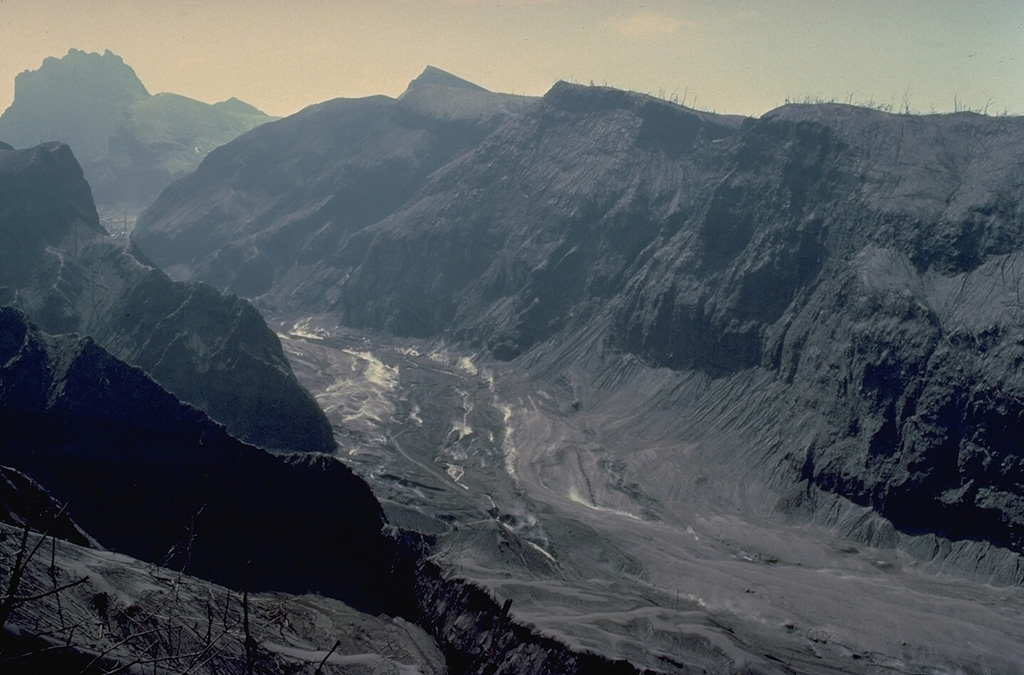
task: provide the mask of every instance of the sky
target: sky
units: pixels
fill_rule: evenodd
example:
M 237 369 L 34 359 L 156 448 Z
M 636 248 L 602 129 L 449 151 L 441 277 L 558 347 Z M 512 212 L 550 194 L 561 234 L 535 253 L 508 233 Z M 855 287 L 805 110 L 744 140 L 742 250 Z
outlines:
M 396 96 L 429 64 L 496 91 L 542 96 L 557 80 L 613 86 L 674 99 L 689 106 L 724 113 L 759 115 L 788 101 L 833 100 L 933 113 L 965 108 L 1024 115 L 1024 0 L 288 0 L 0 0 L 0 111 L 13 101 L 15 75 L 38 68 L 47 56 L 63 56 L 71 48 L 100 53 L 108 49 L 123 57 L 152 93 L 173 92 L 211 103 L 235 96 L 279 117 L 327 99 L 381 94 Z

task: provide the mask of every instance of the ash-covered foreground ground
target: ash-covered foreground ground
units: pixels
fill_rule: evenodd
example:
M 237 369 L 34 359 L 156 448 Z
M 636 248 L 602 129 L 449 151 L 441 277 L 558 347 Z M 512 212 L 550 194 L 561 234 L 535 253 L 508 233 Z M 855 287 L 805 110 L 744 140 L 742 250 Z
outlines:
M 761 434 L 767 451 L 785 432 L 784 424 L 743 418 L 742 397 L 772 397 L 771 382 L 754 392 L 748 384 L 686 376 L 595 353 L 562 371 L 556 358 L 514 365 L 486 360 L 439 342 L 421 343 L 367 336 L 315 319 L 278 320 L 278 333 L 299 379 L 313 392 L 333 423 L 346 462 L 369 481 L 394 525 L 438 536 L 435 558 L 452 573 L 489 588 L 500 601 L 511 597 L 513 616 L 569 644 L 660 671 L 850 673 L 1010 673 L 1024 664 L 1024 590 L 983 578 L 977 556 L 1000 554 L 980 542 L 956 542 L 899 533 L 881 518 L 840 499 L 804 518 L 799 504 L 813 493 L 776 495 L 755 457 L 719 459 L 715 449 L 730 442 L 729 434 Z M 718 436 L 684 443 L 684 423 L 714 418 Z
M 56 538 L 44 541 L 27 565 L 18 595 L 32 599 L 16 604 L 7 624 L 0 673 L 68 672 L 73 673 L 183 673 L 219 675 L 252 672 L 271 674 L 440 675 L 446 671 L 443 656 L 427 633 L 406 621 L 358 612 L 341 602 L 319 595 L 291 595 L 279 593 L 244 594 L 170 569 L 105 550 L 80 546 Z M 5 523 L 0 525 L 0 556 L 14 561 L 23 532 Z M 39 535 L 33 532 L 27 539 L 30 549 L 37 546 Z

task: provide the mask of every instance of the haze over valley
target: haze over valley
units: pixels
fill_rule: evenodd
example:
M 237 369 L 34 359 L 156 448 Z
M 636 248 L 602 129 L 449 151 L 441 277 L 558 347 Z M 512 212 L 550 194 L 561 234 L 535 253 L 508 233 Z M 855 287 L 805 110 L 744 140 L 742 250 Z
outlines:
M 1015 673 L 1024 661 L 1024 303 L 1024 120 L 969 111 L 919 114 L 838 103 L 786 104 L 756 117 L 709 112 L 641 93 L 559 80 L 541 96 L 497 92 L 429 65 L 398 95 L 331 99 L 277 120 L 234 98 L 213 106 L 173 94 L 152 94 L 120 56 L 72 51 L 19 76 L 14 102 L 0 118 L 0 364 L 3 663 L 13 671 L 356 673 Z

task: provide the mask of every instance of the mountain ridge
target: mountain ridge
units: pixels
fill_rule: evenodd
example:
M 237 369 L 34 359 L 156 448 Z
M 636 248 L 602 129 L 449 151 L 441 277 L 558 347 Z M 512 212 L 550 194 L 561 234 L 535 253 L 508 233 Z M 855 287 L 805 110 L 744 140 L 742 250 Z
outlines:
M 278 153 L 294 151 L 304 158 L 282 164 L 271 174 L 262 174 L 252 162 L 238 163 L 231 154 L 216 150 L 193 175 L 172 186 L 147 210 L 149 222 L 156 221 L 165 201 L 204 183 L 212 185 L 223 178 L 235 182 L 231 192 L 203 224 L 191 223 L 171 234 L 177 223 L 141 231 L 137 240 L 156 238 L 161 244 L 149 247 L 150 254 L 157 252 L 154 261 L 176 278 L 190 277 L 191 271 L 175 267 L 190 260 L 190 252 L 213 246 L 224 247 L 224 257 L 193 261 L 205 269 L 200 278 L 216 279 L 215 284 L 249 297 L 262 294 L 275 274 L 287 271 L 296 257 L 304 265 L 329 253 L 334 245 L 406 202 L 432 170 L 464 151 L 520 106 L 531 104 L 527 98 L 424 85 L 398 100 L 380 96 L 357 99 L 338 99 L 312 106 L 291 117 L 271 124 L 265 134 L 238 139 L 238 143 L 248 146 L 256 157 L 269 158 Z M 287 189 L 303 202 L 299 215 L 291 215 L 286 204 L 264 199 L 265 194 L 280 194 Z M 221 223 L 231 224 L 240 212 L 252 215 L 243 237 L 233 241 L 233 230 L 223 230 Z M 378 143 L 367 145 L 361 141 L 364 133 L 378 134 Z M 287 257 L 267 252 L 280 245 L 289 250 Z
M 18 310 L 0 307 L 0 410 L 6 431 L 2 459 L 46 486 L 61 502 L 71 502 L 77 523 L 103 544 L 145 560 L 188 567 L 202 576 L 241 588 L 245 569 L 253 588 L 302 592 L 314 586 L 359 606 L 395 611 L 378 561 L 393 558 L 392 547 L 380 532 L 384 522 L 380 507 L 364 483 L 337 461 L 321 456 L 277 457 L 236 440 L 198 408 L 182 403 L 138 368 L 117 360 L 88 336 L 43 334 Z M 325 540 L 312 529 L 296 529 L 298 523 L 313 525 L 313 513 L 330 522 L 337 539 Z M 365 557 L 339 555 L 342 539 L 365 549 Z M 275 537 L 250 538 L 247 534 L 256 527 L 273 528 Z M 180 539 L 190 524 L 200 535 L 183 547 Z M 310 553 L 290 561 L 292 549 Z
M 334 446 L 331 429 L 314 399 L 296 382 L 277 339 L 250 304 L 200 284 L 176 284 L 147 262 L 130 241 L 109 236 L 100 224 L 83 171 L 68 146 L 52 142 L 29 150 L 0 150 L 0 302 L 22 308 L 48 331 L 88 333 L 122 359 L 140 366 L 182 398 L 191 401 L 225 423 L 240 436 L 255 443 L 277 449 L 330 451 Z
M 487 91 L 486 89 L 476 84 L 434 66 L 428 65 L 421 74 L 412 80 L 408 85 L 405 93 L 418 87 L 430 85 L 455 88 L 459 88 L 477 91 Z
M 71 48 L 63 58 L 47 57 L 37 70 L 27 70 L 16 76 L 14 101 L 0 117 L 0 139 L 24 149 L 55 140 L 69 144 L 84 167 L 104 220 L 120 224 L 135 217 L 168 183 L 192 171 L 211 149 L 272 118 L 246 103 L 233 99 L 212 105 L 174 94 L 150 93 L 132 68 L 108 49 L 101 55 Z
M 646 96 L 604 88 L 558 83 L 541 99 L 507 113 L 426 177 L 381 218 L 354 228 L 299 265 L 268 241 L 261 254 L 276 261 L 254 294 L 264 307 L 333 315 L 345 325 L 404 336 L 453 338 L 503 359 L 543 360 L 542 353 L 582 332 L 599 336 L 606 349 L 640 357 L 646 365 L 717 378 L 747 371 L 777 378 L 798 411 L 814 411 L 814 423 L 793 436 L 818 439 L 800 447 L 783 445 L 772 455 L 783 494 L 805 481 L 881 512 L 900 527 L 963 538 L 982 537 L 1021 553 L 1023 520 L 1016 507 L 1019 454 L 1012 447 L 1014 394 L 962 399 L 956 390 L 1018 388 L 1018 377 L 997 377 L 996 358 L 1014 373 L 1016 324 L 976 310 L 949 294 L 959 280 L 977 297 L 989 292 L 1011 303 L 1012 284 L 993 280 L 991 267 L 1016 271 L 1022 218 L 1020 191 L 1024 125 L 1020 120 L 963 115 L 918 117 L 838 106 L 783 107 L 756 120 L 702 113 Z M 216 247 L 197 248 L 194 259 L 174 253 L 173 242 L 214 213 L 201 196 L 177 210 L 173 198 L 187 194 L 187 181 L 149 210 L 135 235 L 140 247 L 162 263 L 222 286 L 243 268 L 235 263 L 213 276 L 204 260 L 228 260 Z M 222 233 L 252 221 L 241 201 L 237 215 L 216 215 Z M 245 162 L 249 156 L 237 142 L 218 150 L 219 161 Z M 229 188 L 235 178 L 205 175 L 207 195 Z M 967 427 L 949 415 L 963 409 L 981 435 L 961 441 Z M 272 165 L 303 161 L 294 148 L 279 147 Z M 288 220 L 287 193 L 269 186 L 280 216 Z M 338 118 L 337 129 L 362 136 L 364 129 Z M 981 467 L 999 465 L 1011 473 L 1001 476 Z M 289 269 L 302 270 L 299 286 Z M 965 379 L 957 367 L 977 373 Z

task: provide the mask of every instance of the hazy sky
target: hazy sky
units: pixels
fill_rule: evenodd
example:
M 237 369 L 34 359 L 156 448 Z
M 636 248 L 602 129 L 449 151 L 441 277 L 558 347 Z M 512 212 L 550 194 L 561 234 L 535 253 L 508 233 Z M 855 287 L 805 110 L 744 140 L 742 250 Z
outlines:
M 686 99 L 684 103 L 721 112 L 759 114 L 790 100 L 807 97 L 893 104 L 926 112 L 951 110 L 955 100 L 969 107 L 1024 115 L 1024 0 L 441 0 L 0 0 L 0 111 L 12 101 L 15 75 L 38 67 L 46 56 L 63 56 L 72 47 L 88 51 L 112 50 L 132 66 L 151 92 L 170 91 L 213 103 L 235 95 L 274 115 L 286 115 L 325 99 L 381 93 L 396 96 L 429 63 L 493 90 L 540 95 L 559 79 L 596 83 Z

